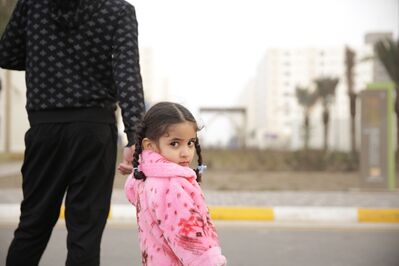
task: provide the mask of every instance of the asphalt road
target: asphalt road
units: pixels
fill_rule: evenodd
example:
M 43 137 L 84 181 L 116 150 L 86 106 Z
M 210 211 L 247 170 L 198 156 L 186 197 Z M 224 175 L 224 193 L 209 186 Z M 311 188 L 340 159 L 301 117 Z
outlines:
M 280 225 L 272 223 L 258 223 L 252 222 L 246 223 L 218 222 L 217 226 L 224 255 L 228 258 L 228 266 L 264 266 L 268 265 L 279 266 L 321 266 L 399 266 L 399 225 L 306 225 L 302 224 Z M 141 260 L 137 240 L 136 226 L 131 225 L 109 224 L 103 236 L 101 265 L 108 266 L 140 265 Z M 40 266 L 51 266 L 64 265 L 66 255 L 65 244 L 66 231 L 64 225 L 61 223 L 56 226 L 46 251 L 43 256 Z M 0 224 L 0 265 L 4 264 L 5 256 L 15 225 Z

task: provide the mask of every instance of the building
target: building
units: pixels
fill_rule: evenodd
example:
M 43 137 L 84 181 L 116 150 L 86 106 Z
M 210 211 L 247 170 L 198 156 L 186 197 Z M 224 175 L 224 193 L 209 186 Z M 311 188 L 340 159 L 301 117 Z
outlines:
M 25 109 L 26 99 L 25 72 L 21 71 L 5 71 L 0 68 L 0 74 L 2 89 L 0 93 L 0 151 L 19 152 L 24 150 L 24 135 L 29 126 L 27 115 Z M 7 86 L 9 86 L 10 90 L 6 90 Z
M 296 150 L 303 146 L 303 108 L 297 103 L 296 92 L 296 86 L 307 87 L 310 91 L 315 89 L 314 79 L 321 77 L 339 78 L 339 82 L 336 88 L 336 92 L 330 108 L 330 133 L 327 145 L 333 150 L 346 151 L 350 150 L 350 121 L 349 100 L 347 92 L 345 57 L 345 46 L 338 47 L 300 48 L 279 48 L 267 50 L 258 67 L 256 77 L 250 82 L 245 90 L 246 95 L 242 95 L 240 104 L 244 104 L 248 111 L 248 121 L 247 144 L 254 147 Z M 377 39 L 388 37 L 392 39 L 392 34 L 384 34 L 375 33 L 366 35 L 366 44 L 361 47 L 350 47 L 356 52 L 356 57 L 354 81 L 355 91 L 358 92 L 366 88 L 367 84 L 371 82 L 389 81 L 388 77 L 381 66 L 373 56 L 373 46 Z M 310 116 L 311 135 L 309 144 L 311 148 L 323 148 L 323 133 L 322 112 L 320 104 L 316 104 Z

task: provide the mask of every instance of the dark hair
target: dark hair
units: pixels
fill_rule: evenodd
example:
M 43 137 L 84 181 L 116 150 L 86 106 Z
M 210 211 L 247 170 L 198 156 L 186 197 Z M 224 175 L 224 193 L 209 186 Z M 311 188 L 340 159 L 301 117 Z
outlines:
M 135 152 L 133 157 L 134 177 L 137 179 L 141 179 L 145 180 L 146 176 L 143 172 L 138 170 L 139 161 L 139 157 L 142 152 L 142 139 L 147 138 L 153 140 L 157 140 L 166 133 L 170 125 L 188 121 L 193 123 L 196 127 L 196 131 L 200 130 L 194 117 L 188 109 L 178 103 L 168 102 L 159 102 L 151 107 L 145 114 L 138 131 L 135 147 Z M 201 149 L 198 138 L 195 139 L 195 147 L 198 160 L 198 165 L 202 165 L 202 160 Z M 198 169 L 193 169 L 196 173 L 197 179 L 196 177 L 197 182 L 201 182 L 201 174 Z

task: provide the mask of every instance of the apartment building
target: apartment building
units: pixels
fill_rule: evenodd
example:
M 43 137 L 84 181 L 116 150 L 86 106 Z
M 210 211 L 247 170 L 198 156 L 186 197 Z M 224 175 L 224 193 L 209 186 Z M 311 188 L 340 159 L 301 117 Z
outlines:
M 339 78 L 339 82 L 336 88 L 335 96 L 332 100 L 330 110 L 330 132 L 328 142 L 329 147 L 335 150 L 346 151 L 350 149 L 350 120 L 349 101 L 347 89 L 345 58 L 345 46 L 332 47 L 284 48 L 268 49 L 259 64 L 256 76 L 245 89 L 247 96 L 243 96 L 240 104 L 245 105 L 248 111 L 248 120 L 247 145 L 255 147 L 296 150 L 303 147 L 303 109 L 298 103 L 296 95 L 296 86 L 305 87 L 311 90 L 315 89 L 314 79 L 321 77 Z M 389 80 L 384 70 L 375 58 L 373 60 L 373 45 L 375 41 L 383 37 L 392 38 L 392 34 L 385 33 L 366 34 L 366 44 L 360 47 L 350 47 L 356 54 L 355 73 L 354 77 L 355 91 L 358 92 L 366 88 L 368 83 L 385 81 Z M 321 148 L 323 144 L 323 129 L 321 104 L 317 103 L 312 111 L 310 118 L 311 135 L 309 144 L 311 148 Z

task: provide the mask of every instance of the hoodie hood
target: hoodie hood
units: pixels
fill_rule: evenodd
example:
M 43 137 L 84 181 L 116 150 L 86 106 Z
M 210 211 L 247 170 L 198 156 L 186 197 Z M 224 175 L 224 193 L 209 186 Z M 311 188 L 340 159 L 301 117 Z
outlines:
M 140 159 L 139 170 L 144 172 L 147 178 L 166 178 L 177 177 L 189 179 L 196 179 L 196 174 L 194 170 L 188 167 L 184 167 L 175 163 L 171 162 L 166 159 L 161 155 L 155 152 L 147 150 L 144 150 L 141 154 Z M 137 207 L 138 203 L 139 191 L 143 190 L 140 186 L 144 186 L 145 181 L 135 179 L 132 173 L 127 179 L 124 186 L 125 195 L 126 195 L 130 203 Z
M 155 177 L 158 178 L 182 177 L 187 178 L 194 178 L 197 176 L 192 168 L 186 167 L 180 165 L 169 161 L 163 157 L 163 156 L 156 152 L 148 150 L 144 150 L 141 155 L 139 167 L 140 171 L 144 172 L 147 178 Z
M 105 1 L 106 0 L 49 0 L 50 2 L 51 17 L 60 25 L 66 28 L 75 28 L 89 20 L 92 15 L 98 10 Z

